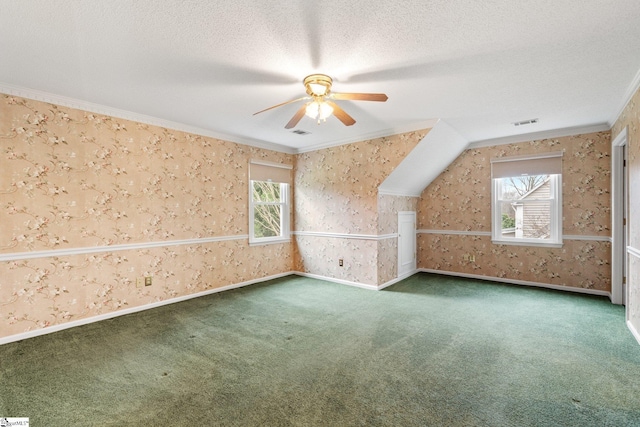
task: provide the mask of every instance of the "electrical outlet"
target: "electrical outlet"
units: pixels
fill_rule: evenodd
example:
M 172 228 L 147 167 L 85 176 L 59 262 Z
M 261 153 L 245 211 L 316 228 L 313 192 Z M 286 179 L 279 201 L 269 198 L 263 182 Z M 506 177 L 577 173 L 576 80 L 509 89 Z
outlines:
M 147 276 L 145 277 L 144 278 L 144 285 L 147 286 L 151 286 L 152 284 L 152 276 Z
M 468 254 L 463 254 L 463 260 L 465 261 L 469 261 L 470 259 L 470 255 Z
M 137 277 L 136 280 L 136 287 L 140 288 L 144 287 L 145 283 L 145 278 L 143 277 Z
M 475 254 L 474 256 L 473 254 L 469 256 L 469 258 L 470 262 L 475 263 Z
M 342 258 L 341 258 L 337 261 L 339 262 L 339 266 L 342 267 L 343 267 L 343 265 L 344 263 Z

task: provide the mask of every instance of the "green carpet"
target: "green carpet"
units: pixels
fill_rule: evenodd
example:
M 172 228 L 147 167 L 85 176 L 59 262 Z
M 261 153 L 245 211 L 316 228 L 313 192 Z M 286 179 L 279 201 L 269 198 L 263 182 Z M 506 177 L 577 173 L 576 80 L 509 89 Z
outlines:
M 32 426 L 471 426 L 640 426 L 640 347 L 624 325 L 624 309 L 603 298 L 420 273 L 380 292 L 371 291 L 293 276 L 0 346 L 0 417 L 29 417 Z

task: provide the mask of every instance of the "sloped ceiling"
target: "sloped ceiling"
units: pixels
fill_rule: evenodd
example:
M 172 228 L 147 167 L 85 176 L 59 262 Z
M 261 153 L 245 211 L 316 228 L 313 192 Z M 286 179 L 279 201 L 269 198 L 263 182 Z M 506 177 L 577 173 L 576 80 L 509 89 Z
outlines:
M 444 170 L 448 167 L 451 162 L 457 158 L 468 145 L 468 141 L 464 138 L 445 122 L 440 120 L 435 125 L 409 154 L 379 186 L 379 192 L 383 194 L 419 197 L 422 191 Z
M 3 0 L 0 7 L 0 91 L 49 101 L 250 144 L 293 152 L 424 128 L 432 119 L 442 119 L 469 142 L 509 137 L 520 134 L 611 123 L 634 87 L 640 64 L 640 3 L 636 0 L 539 0 L 534 3 L 510 0 L 305 1 L 293 0 L 274 1 L 96 0 Z M 299 136 L 283 128 L 299 105 L 288 105 L 253 117 L 255 111 L 305 95 L 301 80 L 315 71 L 332 75 L 337 92 L 384 92 L 390 97 L 386 103 L 341 101 L 341 106 L 358 121 L 348 128 L 333 118 L 319 125 L 305 117 L 297 127 L 311 134 Z M 532 118 L 540 119 L 537 124 L 515 128 L 511 123 Z

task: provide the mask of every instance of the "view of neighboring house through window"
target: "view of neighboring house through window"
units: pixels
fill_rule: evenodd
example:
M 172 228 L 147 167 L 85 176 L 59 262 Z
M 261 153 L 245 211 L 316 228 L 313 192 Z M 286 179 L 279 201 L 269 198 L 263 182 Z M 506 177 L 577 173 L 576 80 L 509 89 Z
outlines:
M 539 156 L 516 157 L 492 159 L 492 240 L 497 243 L 544 245 L 558 245 L 562 244 L 561 163 L 561 153 L 549 153 Z
M 272 164 L 263 162 L 251 161 L 250 168 L 249 239 L 251 244 L 274 243 L 289 240 L 290 235 L 289 222 L 289 192 L 291 167 L 287 165 Z

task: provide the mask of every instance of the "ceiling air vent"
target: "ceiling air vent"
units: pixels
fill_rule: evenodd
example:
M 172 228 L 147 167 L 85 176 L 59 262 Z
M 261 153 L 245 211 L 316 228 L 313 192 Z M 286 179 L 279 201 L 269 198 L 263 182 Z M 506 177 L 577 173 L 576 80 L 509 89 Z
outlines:
M 514 122 L 513 125 L 517 127 L 518 126 L 533 124 L 538 123 L 539 119 L 537 118 L 533 119 L 525 120 L 524 121 Z
M 297 129 L 295 130 L 293 130 L 292 133 L 300 135 L 307 135 L 311 133 L 303 130 Z

